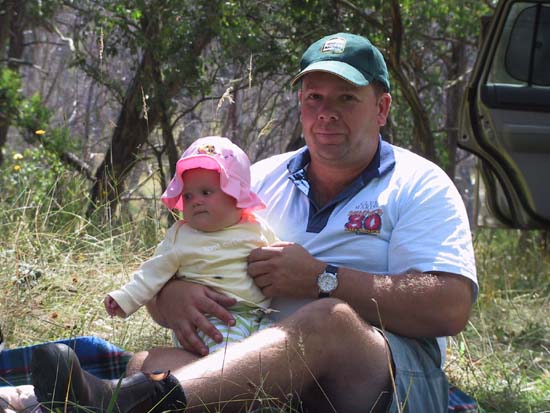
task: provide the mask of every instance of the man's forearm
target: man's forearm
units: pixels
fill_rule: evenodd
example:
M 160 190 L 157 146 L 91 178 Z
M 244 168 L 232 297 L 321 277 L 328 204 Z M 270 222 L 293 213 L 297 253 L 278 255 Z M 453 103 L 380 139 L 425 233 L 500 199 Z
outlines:
M 349 303 L 366 321 L 402 335 L 414 337 L 429 337 L 455 335 L 464 328 L 468 320 L 472 299 L 472 289 L 470 280 L 458 275 L 442 273 L 432 274 L 420 273 L 386 276 L 367 274 L 363 272 L 342 268 L 339 274 L 339 286 L 333 296 Z

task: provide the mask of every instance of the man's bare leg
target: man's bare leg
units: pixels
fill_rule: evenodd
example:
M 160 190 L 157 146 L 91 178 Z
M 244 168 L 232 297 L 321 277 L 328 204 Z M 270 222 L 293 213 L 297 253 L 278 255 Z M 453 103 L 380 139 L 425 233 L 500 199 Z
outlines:
M 199 356 L 189 352 L 181 348 L 171 347 L 161 347 L 136 353 L 129 361 L 126 368 L 126 376 L 141 372 L 149 372 L 161 370 L 165 371 L 178 369 L 199 359 Z
M 298 393 L 307 410 L 317 412 L 331 412 L 382 411 L 391 396 L 391 370 L 388 345 L 380 332 L 367 324 L 346 304 L 334 299 L 324 299 L 309 304 L 276 326 L 262 331 L 241 342 L 191 363 L 176 349 L 159 349 L 141 354 L 143 369 L 169 369 L 180 382 L 187 396 L 188 411 L 204 411 L 204 405 L 219 406 L 220 400 L 224 411 L 236 411 L 244 405 L 248 405 L 260 395 L 286 400 L 289 394 Z

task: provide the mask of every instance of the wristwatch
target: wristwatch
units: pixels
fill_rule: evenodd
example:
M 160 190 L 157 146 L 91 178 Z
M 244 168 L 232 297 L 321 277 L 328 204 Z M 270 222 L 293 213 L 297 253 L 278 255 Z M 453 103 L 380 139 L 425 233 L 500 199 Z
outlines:
M 317 284 L 319 288 L 319 298 L 329 297 L 338 286 L 338 267 L 328 264 L 323 273 L 319 274 L 317 278 Z

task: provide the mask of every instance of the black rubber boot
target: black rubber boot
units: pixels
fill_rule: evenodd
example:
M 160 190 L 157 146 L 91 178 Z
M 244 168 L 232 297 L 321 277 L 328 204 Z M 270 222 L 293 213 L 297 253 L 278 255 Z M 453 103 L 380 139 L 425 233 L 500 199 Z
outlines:
M 180 384 L 173 376 L 168 373 L 149 374 L 139 373 L 120 380 L 102 380 L 83 370 L 74 351 L 66 345 L 57 343 L 50 343 L 39 347 L 33 352 L 31 366 L 32 382 L 37 399 L 45 409 L 73 412 L 105 412 L 110 409 L 113 413 L 181 411 L 185 409 L 186 399 Z

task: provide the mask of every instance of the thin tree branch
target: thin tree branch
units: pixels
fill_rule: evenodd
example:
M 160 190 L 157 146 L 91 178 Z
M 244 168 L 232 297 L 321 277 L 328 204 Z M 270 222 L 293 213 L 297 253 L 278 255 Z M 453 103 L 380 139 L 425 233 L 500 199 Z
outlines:
M 367 23 L 383 33 L 387 34 L 388 31 L 386 26 L 380 22 L 381 21 L 377 18 L 379 14 L 375 11 L 371 11 L 365 10 L 356 5 L 348 0 L 336 0 L 336 3 L 339 3 L 354 11 L 364 19 L 365 19 Z

